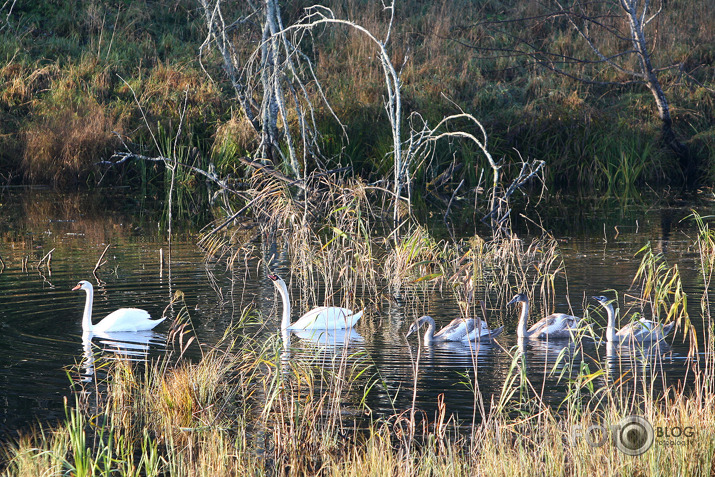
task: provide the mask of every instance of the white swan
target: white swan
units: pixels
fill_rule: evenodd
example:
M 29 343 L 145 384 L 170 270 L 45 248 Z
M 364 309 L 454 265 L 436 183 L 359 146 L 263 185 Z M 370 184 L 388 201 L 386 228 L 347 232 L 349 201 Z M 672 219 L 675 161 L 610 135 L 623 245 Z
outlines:
M 517 328 L 517 336 L 520 338 L 563 339 L 573 339 L 578 330 L 580 318 L 570 315 L 562 313 L 555 313 L 547 316 L 536 323 L 527 329 L 527 325 L 529 313 L 529 300 L 526 293 L 521 293 L 514 296 L 508 304 L 522 303 L 522 308 L 519 321 Z
M 675 321 L 665 325 L 649 320 L 642 318 L 638 321 L 632 322 L 626 325 L 616 332 L 616 324 L 615 313 L 611 302 L 606 296 L 593 296 L 592 298 L 597 301 L 606 309 L 608 318 L 606 334 L 607 342 L 623 343 L 644 342 L 661 341 L 666 337 L 675 325 Z
M 271 279 L 281 295 L 283 304 L 283 313 L 281 325 L 281 330 L 324 330 L 345 329 L 354 327 L 363 314 L 362 310 L 354 314 L 350 309 L 339 307 L 318 307 L 308 312 L 291 325 L 290 314 L 291 309 L 288 290 L 284 280 L 277 275 L 269 273 L 267 277 Z
M 92 325 L 93 287 L 89 281 L 82 280 L 72 289 L 73 291 L 81 289 L 86 292 L 86 299 L 83 317 L 82 326 L 84 332 L 101 333 L 125 331 L 131 331 L 131 332 L 148 330 L 152 329 L 162 322 L 165 318 L 155 320 L 151 320 L 148 312 L 144 310 L 133 308 L 121 308 L 109 314 L 97 324 Z
M 432 317 L 425 315 L 416 320 L 410 327 L 405 337 L 408 337 L 419 329 L 424 323 L 428 325 L 424 335 L 424 344 L 428 345 L 441 342 L 456 342 L 460 341 L 464 342 L 485 339 L 490 339 L 497 336 L 503 331 L 503 327 L 495 330 L 489 330 L 488 326 L 485 321 L 472 318 L 466 319 L 460 318 L 456 318 L 436 333 L 435 334 L 436 324 Z

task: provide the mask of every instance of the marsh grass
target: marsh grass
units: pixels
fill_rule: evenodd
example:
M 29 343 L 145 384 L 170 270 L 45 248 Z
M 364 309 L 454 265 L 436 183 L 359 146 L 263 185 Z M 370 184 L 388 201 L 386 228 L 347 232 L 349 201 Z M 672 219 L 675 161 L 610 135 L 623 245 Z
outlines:
M 502 309 L 515 293 L 527 292 L 531 300 L 544 312 L 553 308 L 557 286 L 565 285 L 568 294 L 567 277 L 556 239 L 547 235 L 527 241 L 514 236 L 508 237 L 496 237 L 487 241 L 478 235 L 457 241 L 437 240 L 423 227 L 415 227 L 410 235 L 406 235 L 401 242 L 388 251 L 384 264 L 384 273 L 392 292 L 403 297 L 412 295 L 419 297 L 430 291 L 449 292 L 453 294 L 465 317 L 472 317 L 483 314 L 481 302 L 491 308 Z

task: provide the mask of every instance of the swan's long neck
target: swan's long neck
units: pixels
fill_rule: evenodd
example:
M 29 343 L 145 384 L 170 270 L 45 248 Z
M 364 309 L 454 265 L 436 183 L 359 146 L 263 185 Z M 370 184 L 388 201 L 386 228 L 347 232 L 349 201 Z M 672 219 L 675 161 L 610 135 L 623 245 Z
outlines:
M 616 331 L 615 314 L 612 304 L 605 304 L 604 306 L 607 312 L 607 327 L 606 334 L 608 342 L 613 342 L 617 341 Z
M 281 296 L 283 305 L 283 311 L 281 324 L 281 328 L 284 330 L 290 327 L 291 322 L 290 317 L 290 312 L 291 310 L 289 296 L 286 284 L 282 281 L 277 283 L 277 287 Z
M 529 336 L 527 329 L 527 324 L 529 312 L 529 305 L 528 301 L 522 301 L 521 303 L 522 307 L 519 322 L 517 328 L 517 336 L 521 338 Z
M 93 330 L 92 319 L 93 294 L 93 290 L 89 290 L 85 289 L 86 295 L 86 299 L 84 312 L 83 316 L 82 327 L 84 332 L 90 332 Z
M 425 330 L 424 341 L 427 344 L 433 343 L 434 339 L 435 326 L 435 321 L 431 317 L 427 316 L 422 319 L 423 323 L 427 323 L 428 327 L 426 331 Z

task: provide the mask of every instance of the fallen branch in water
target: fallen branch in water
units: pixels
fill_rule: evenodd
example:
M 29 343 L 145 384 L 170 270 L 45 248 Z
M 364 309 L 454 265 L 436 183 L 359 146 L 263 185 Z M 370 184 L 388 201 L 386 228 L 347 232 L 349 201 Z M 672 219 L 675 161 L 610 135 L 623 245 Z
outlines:
M 107 262 L 102 262 L 102 260 L 111 245 L 112 244 L 107 244 L 107 245 L 97 261 L 95 266 L 93 270 L 93 274 L 95 274 L 99 268 Z
M 53 248 L 39 261 L 36 267 L 39 270 L 43 263 L 46 263 L 47 268 L 50 270 L 50 274 L 51 272 L 51 265 L 52 253 L 54 252 L 55 248 Z

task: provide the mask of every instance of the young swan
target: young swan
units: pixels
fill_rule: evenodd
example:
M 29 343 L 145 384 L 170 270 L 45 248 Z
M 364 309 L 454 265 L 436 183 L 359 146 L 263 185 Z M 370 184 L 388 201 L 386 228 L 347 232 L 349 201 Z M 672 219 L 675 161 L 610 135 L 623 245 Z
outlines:
M 71 290 L 75 291 L 80 289 L 86 291 L 86 299 L 82 325 L 84 332 L 103 333 L 120 332 L 124 332 L 128 331 L 132 332 L 150 330 L 162 322 L 165 318 L 155 320 L 151 320 L 148 311 L 135 308 L 121 308 L 111 313 L 103 319 L 98 324 L 92 324 L 93 290 L 92 284 L 88 281 L 82 280 Z
M 488 324 L 483 320 L 478 320 L 482 322 L 480 327 L 475 327 L 466 337 L 461 340 L 465 342 L 469 341 L 476 342 L 474 341 L 490 340 L 495 338 L 499 336 L 504 330 L 504 326 L 494 329 L 489 329 Z M 473 319 L 469 320 L 477 321 Z
M 290 313 L 291 309 L 288 290 L 284 280 L 277 275 L 273 274 L 268 274 L 268 278 L 272 280 L 282 298 L 283 308 L 283 312 L 281 326 L 281 330 L 322 330 L 345 329 L 354 327 L 363 314 L 362 310 L 354 314 L 350 309 L 339 307 L 318 307 L 306 313 L 293 324 L 290 321 Z
M 508 305 L 517 303 L 521 303 L 522 307 L 519 322 L 517 328 L 517 337 L 522 338 L 561 339 L 574 339 L 578 329 L 580 318 L 570 315 L 562 313 L 555 313 L 548 316 L 537 322 L 527 329 L 527 325 L 529 313 L 529 300 L 526 293 L 521 293 L 514 296 Z
M 622 343 L 645 342 L 661 341 L 668 335 L 675 325 L 675 321 L 666 325 L 662 325 L 653 321 L 642 318 L 638 321 L 632 322 L 624 326 L 617 332 L 615 314 L 611 300 L 604 296 L 593 296 L 592 298 L 598 302 L 606 309 L 608 321 L 607 320 L 606 338 L 609 343 Z
M 503 326 L 494 330 L 490 330 L 485 320 L 471 318 L 467 319 L 460 318 L 456 318 L 435 334 L 436 325 L 434 319 L 429 316 L 425 315 L 416 320 L 410 327 L 405 337 L 409 337 L 412 333 L 417 331 L 422 325 L 427 324 L 428 326 L 424 336 L 424 343 L 428 345 L 441 342 L 463 342 L 492 339 L 498 336 L 503 330 Z

